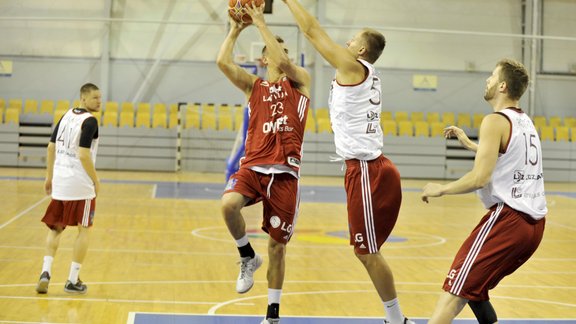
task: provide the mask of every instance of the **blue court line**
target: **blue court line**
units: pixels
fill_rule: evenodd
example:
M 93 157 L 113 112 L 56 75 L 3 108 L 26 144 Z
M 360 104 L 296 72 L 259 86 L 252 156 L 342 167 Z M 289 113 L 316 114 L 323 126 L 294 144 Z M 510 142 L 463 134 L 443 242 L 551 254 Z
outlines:
M 156 189 L 155 198 L 168 199 L 212 200 L 219 200 L 224 189 L 225 183 L 205 183 L 166 181 L 123 180 L 109 180 L 103 179 L 101 183 L 134 184 L 156 185 Z M 301 186 L 301 201 L 306 202 L 346 202 L 346 197 L 343 185 L 341 186 Z M 44 181 L 44 178 L 38 177 L 24 177 L 0 176 L 0 180 L 35 181 Z M 545 195 L 556 195 L 576 199 L 576 192 L 548 191 Z M 403 192 L 420 192 L 421 188 L 405 188 L 401 188 Z
M 126 324 L 258 324 L 263 318 L 263 316 L 218 315 L 169 314 L 147 313 L 131 313 Z M 370 318 L 366 317 L 362 318 L 344 317 L 298 317 L 289 316 L 281 318 L 281 324 L 383 324 L 383 318 Z M 518 324 L 522 323 L 539 324 L 572 324 L 576 323 L 576 319 L 498 319 L 499 324 Z M 474 319 L 457 319 L 452 323 L 457 324 L 471 324 L 478 322 Z M 414 319 L 410 318 L 417 324 L 426 324 L 429 319 L 418 318 Z

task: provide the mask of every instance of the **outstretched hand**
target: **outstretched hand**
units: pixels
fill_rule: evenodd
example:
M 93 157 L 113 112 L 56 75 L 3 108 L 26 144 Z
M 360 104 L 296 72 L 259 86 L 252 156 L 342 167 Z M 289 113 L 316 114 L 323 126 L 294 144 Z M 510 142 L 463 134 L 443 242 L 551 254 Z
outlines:
M 243 8 L 245 9 L 247 14 L 252 18 L 252 22 L 257 26 L 265 23 L 263 12 L 264 12 L 265 3 L 263 2 L 260 6 L 256 6 L 254 1 L 252 1 Z
M 246 27 L 250 25 L 239 22 L 230 17 L 229 16 L 229 20 L 231 28 L 236 30 L 239 32 L 246 28 Z

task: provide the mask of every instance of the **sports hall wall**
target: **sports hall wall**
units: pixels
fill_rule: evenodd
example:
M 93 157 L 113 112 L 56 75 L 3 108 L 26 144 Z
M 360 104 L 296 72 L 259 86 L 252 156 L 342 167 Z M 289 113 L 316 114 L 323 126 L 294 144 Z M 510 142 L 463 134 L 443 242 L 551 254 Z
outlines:
M 219 71 L 214 62 L 218 49 L 227 32 L 227 0 L 169 0 L 165 1 L 121 0 L 86 1 L 68 0 L 51 1 L 5 0 L 0 3 L 0 99 L 68 100 L 71 104 L 78 96 L 78 87 L 85 82 L 93 82 L 100 86 L 106 101 L 163 104 L 187 103 L 244 104 L 245 98 Z M 482 99 L 486 80 L 499 58 L 510 57 L 523 61 L 535 81 L 521 101 L 523 108 L 535 116 L 570 118 L 576 116 L 576 0 L 364 0 L 300 0 L 315 16 L 338 43 L 345 44 L 361 27 L 372 27 L 384 33 L 388 44 L 376 65 L 383 78 L 383 110 L 390 112 L 455 113 L 489 113 L 489 107 Z M 314 79 L 311 107 L 318 110 L 326 107 L 330 81 L 334 71 L 313 49 L 294 25 L 291 15 L 281 0 L 274 0 L 273 14 L 265 16 L 273 31 L 285 39 L 292 58 L 309 69 Z M 255 28 L 248 28 L 240 37 L 235 49 L 236 59 L 252 69 L 263 45 Z M 571 158 L 573 142 L 568 140 L 568 148 L 554 148 L 568 153 L 561 164 L 562 172 L 576 169 L 576 162 Z

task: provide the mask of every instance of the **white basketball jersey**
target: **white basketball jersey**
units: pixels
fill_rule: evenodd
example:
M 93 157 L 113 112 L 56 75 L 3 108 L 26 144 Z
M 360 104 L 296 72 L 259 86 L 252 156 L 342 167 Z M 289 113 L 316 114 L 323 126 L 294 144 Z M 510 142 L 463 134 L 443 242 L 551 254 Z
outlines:
M 362 60 L 357 60 L 367 68 L 368 74 L 365 80 L 355 85 L 341 85 L 334 79 L 331 85 L 329 101 L 330 117 L 335 140 L 336 153 L 344 159 L 372 160 L 380 156 L 383 145 L 383 136 L 380 124 L 381 104 L 381 82 L 372 64 Z
M 536 220 L 543 218 L 547 212 L 543 174 L 541 144 L 536 128 L 530 118 L 519 109 L 508 108 L 501 111 L 509 120 L 511 124 L 511 130 L 509 142 L 505 152 L 499 155 L 490 183 L 478 191 L 479 196 L 486 208 L 502 201 L 512 208 L 529 215 Z
M 80 111 L 73 109 L 69 109 L 61 119 L 58 130 L 55 144 L 56 150 L 52 186 L 52 198 L 58 200 L 76 200 L 91 199 L 95 197 L 95 190 L 93 182 L 86 172 L 81 163 L 78 156 L 81 131 L 82 125 L 85 120 L 94 116 L 86 111 Z M 93 162 L 95 163 L 96 154 L 98 143 L 98 139 L 94 139 L 90 147 Z

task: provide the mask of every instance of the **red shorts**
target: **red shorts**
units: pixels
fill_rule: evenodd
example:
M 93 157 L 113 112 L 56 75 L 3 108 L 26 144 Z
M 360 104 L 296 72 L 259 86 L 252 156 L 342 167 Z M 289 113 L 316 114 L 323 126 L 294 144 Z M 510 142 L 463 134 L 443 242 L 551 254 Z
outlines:
M 290 239 L 293 233 L 299 210 L 300 194 L 299 180 L 292 175 L 287 173 L 273 174 L 265 174 L 259 173 L 247 168 L 241 168 L 238 172 L 231 176 L 224 193 L 233 192 L 237 192 L 252 200 L 246 205 L 251 205 L 262 201 L 263 205 L 263 216 L 262 229 L 270 235 L 275 240 L 280 243 L 287 243 Z
M 377 253 L 390 234 L 395 225 L 398 216 L 402 198 L 401 185 L 399 172 L 392 162 L 383 156 L 370 161 L 356 160 L 346 160 L 345 188 L 347 195 L 347 203 L 350 238 L 350 245 L 354 245 L 355 252 L 359 254 L 368 254 Z
M 95 208 L 95 199 L 64 201 L 56 200 L 52 199 L 48 207 L 42 220 L 50 229 L 63 229 L 67 226 L 75 226 L 79 225 L 85 227 L 89 227 L 93 225 L 93 221 Z
M 450 293 L 472 301 L 482 301 L 489 300 L 488 291 L 493 288 L 506 276 L 512 273 L 528 260 L 538 247 L 543 236 L 545 225 L 545 218 L 537 221 L 525 214 L 515 210 L 501 203 L 493 206 L 465 241 L 456 255 L 443 287 L 444 290 Z

